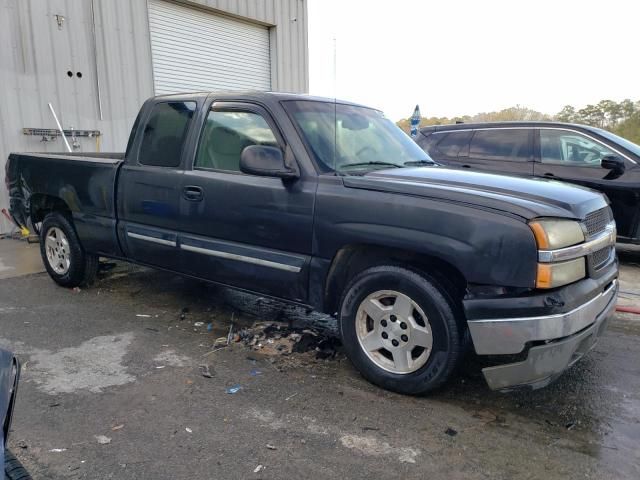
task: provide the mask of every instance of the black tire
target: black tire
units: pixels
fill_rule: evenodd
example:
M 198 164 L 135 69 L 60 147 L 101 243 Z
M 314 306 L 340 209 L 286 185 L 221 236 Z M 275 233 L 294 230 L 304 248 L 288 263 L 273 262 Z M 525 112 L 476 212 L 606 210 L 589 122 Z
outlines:
M 47 271 L 53 280 L 61 286 L 70 288 L 90 285 L 95 279 L 97 273 L 99 260 L 98 256 L 91 254 L 85 252 L 81 244 L 71 220 L 65 215 L 59 212 L 53 212 L 46 215 L 42 223 L 40 238 L 40 249 L 43 262 Z M 46 238 L 49 232 L 53 228 L 59 228 L 65 236 L 68 242 L 69 252 L 69 267 L 64 273 L 57 273 L 47 258 L 46 245 Z
M 32 478 L 20 462 L 10 451 L 5 449 L 4 476 L 5 480 L 32 480 Z
M 447 291 L 435 280 L 427 275 L 396 266 L 378 266 L 366 270 L 357 275 L 348 285 L 341 302 L 339 324 L 342 341 L 347 355 L 354 365 L 367 380 L 383 388 L 399 393 L 413 395 L 423 395 L 440 387 L 449 379 L 461 360 L 463 349 L 464 328 L 459 325 L 455 312 L 459 312 L 459 308 L 453 303 L 454 294 Z M 432 350 L 425 364 L 410 373 L 394 373 L 379 366 L 370 358 L 361 346 L 356 331 L 356 319 L 357 311 L 362 301 L 375 292 L 384 290 L 392 290 L 408 296 L 419 306 L 427 317 L 429 323 L 433 341 Z

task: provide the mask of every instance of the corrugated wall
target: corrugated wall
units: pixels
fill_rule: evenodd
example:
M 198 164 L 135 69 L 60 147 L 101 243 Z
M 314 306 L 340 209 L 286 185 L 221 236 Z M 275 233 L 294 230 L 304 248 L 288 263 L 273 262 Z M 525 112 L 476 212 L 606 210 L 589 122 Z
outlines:
M 153 83 L 146 0 L 16 0 L 0 0 L 0 177 L 4 178 L 4 162 L 11 151 L 60 151 L 64 149 L 61 139 L 43 143 L 40 138 L 22 135 L 22 127 L 55 128 L 55 123 L 48 110 L 47 103 L 52 103 L 65 128 L 96 129 L 102 131 L 100 150 L 105 151 L 123 151 L 135 116 L 142 102 L 153 94 Z M 304 0 L 200 0 L 191 2 L 181 2 L 252 20 L 271 26 L 272 84 L 274 91 L 308 92 L 307 6 Z M 97 148 L 95 139 L 80 139 L 82 151 L 91 151 Z M 0 209 L 9 206 L 4 182 L 0 182 Z M 0 233 L 7 233 L 12 225 L 0 217 Z M 95 38 L 92 32 L 95 18 Z

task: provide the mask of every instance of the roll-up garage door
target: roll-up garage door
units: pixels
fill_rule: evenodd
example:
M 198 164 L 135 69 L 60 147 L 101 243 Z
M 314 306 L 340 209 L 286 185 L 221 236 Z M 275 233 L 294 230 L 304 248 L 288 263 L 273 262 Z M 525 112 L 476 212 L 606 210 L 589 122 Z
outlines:
M 196 91 L 227 90 L 271 90 L 270 71 L 269 31 L 267 27 L 160 0 L 150 0 L 148 4 L 155 94 L 161 94 Z

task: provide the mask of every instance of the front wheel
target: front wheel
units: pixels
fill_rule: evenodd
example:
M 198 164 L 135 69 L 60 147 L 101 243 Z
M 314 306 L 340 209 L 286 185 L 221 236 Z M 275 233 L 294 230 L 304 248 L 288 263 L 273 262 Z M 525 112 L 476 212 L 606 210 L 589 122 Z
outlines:
M 373 383 L 386 389 L 405 394 L 425 394 L 441 386 L 453 373 L 462 354 L 462 333 L 454 314 L 457 310 L 452 303 L 452 297 L 434 280 L 426 275 L 396 266 L 380 266 L 367 269 L 355 277 L 350 283 L 342 300 L 339 319 L 341 336 L 347 355 L 363 376 Z
M 84 251 L 73 225 L 68 217 L 57 211 L 46 215 L 43 221 L 40 236 L 40 246 L 41 254 L 46 270 L 54 281 L 63 287 L 74 287 L 88 285 L 94 281 L 97 271 L 99 258 Z

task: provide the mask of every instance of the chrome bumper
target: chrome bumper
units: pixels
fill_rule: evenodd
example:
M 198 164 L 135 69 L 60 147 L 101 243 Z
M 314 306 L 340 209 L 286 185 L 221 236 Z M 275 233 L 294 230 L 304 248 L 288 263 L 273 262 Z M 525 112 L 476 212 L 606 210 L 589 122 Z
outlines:
M 490 389 L 508 389 L 518 386 L 537 388 L 543 387 L 578 360 L 595 345 L 597 339 L 604 330 L 608 319 L 615 309 L 618 288 L 618 284 L 615 279 L 608 288 L 598 296 L 569 312 L 562 314 L 537 317 L 507 319 L 469 320 L 468 323 L 476 353 L 484 355 L 516 354 L 522 352 L 529 341 L 544 341 L 548 343 L 530 348 L 527 357 L 524 361 L 482 369 Z

